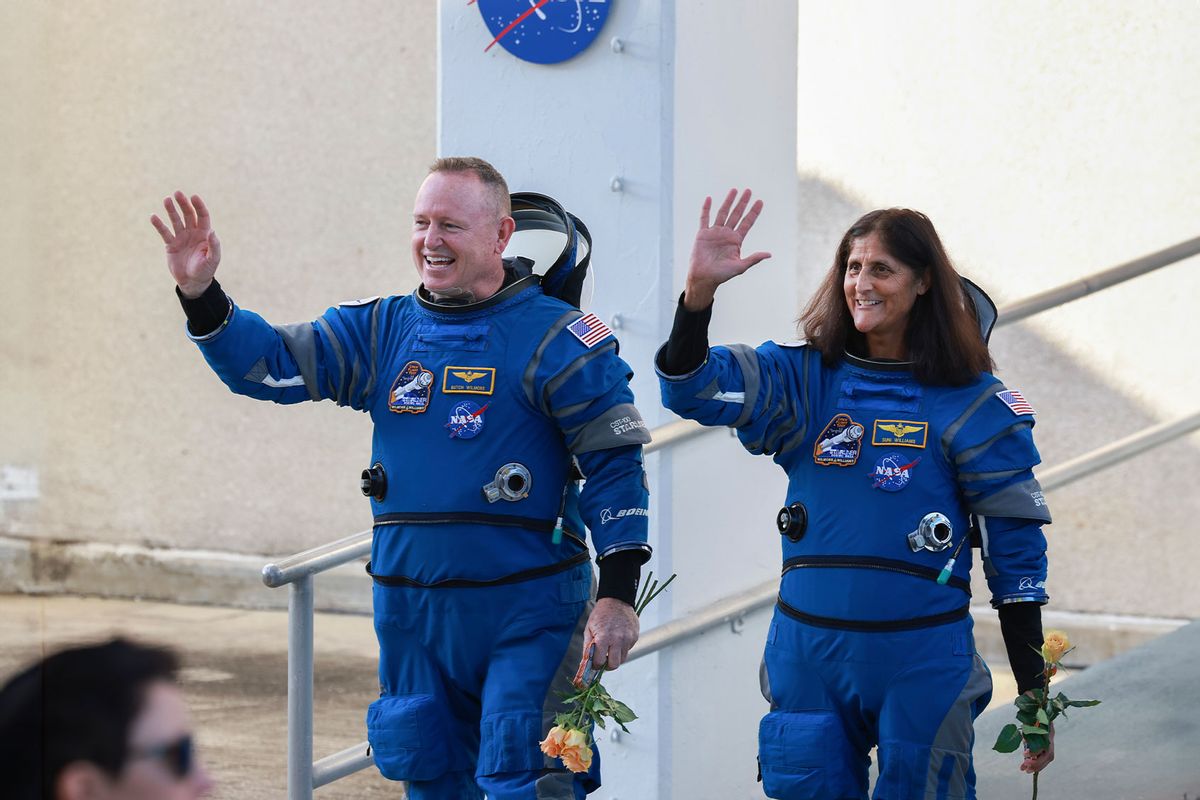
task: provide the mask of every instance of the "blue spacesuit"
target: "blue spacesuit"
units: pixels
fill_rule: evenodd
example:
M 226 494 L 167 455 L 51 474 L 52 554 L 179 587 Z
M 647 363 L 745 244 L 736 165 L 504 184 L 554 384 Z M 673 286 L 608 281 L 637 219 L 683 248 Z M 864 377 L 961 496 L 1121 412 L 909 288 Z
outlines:
M 755 349 L 741 344 L 710 349 L 706 361 L 688 375 L 659 374 L 664 405 L 706 425 L 731 426 L 750 453 L 770 455 L 789 474 L 787 505 L 781 515 L 783 575 L 765 650 L 763 690 L 772 707 L 760 726 L 760 767 L 766 793 L 772 798 L 866 798 L 870 746 L 879 745 L 880 775 L 875 796 L 892 800 L 974 798 L 972 722 L 991 698 L 991 675 L 975 651 L 969 612 L 971 548 L 960 546 L 976 521 L 993 605 L 1047 601 L 1045 543 L 1040 525 L 1051 520 L 1032 468 L 1041 461 L 1032 439 L 1032 408 L 989 373 L 962 387 L 918 384 L 907 364 L 846 357 L 830 366 L 808 345 L 767 343 Z
M 538 750 L 579 659 L 593 582 L 583 523 L 589 524 L 598 560 L 629 549 L 647 558 L 647 492 L 640 445 L 650 440 L 627 383 L 632 372 L 617 352 L 617 341 L 599 319 L 542 293 L 536 276 L 518 278 L 510 273 L 504 288 L 486 300 L 462 305 L 439 304 L 423 293 L 342 304 L 313 322 L 275 327 L 231 302 L 224 326 L 196 339 L 208 363 L 234 392 L 280 403 L 327 399 L 370 414 L 374 422 L 371 468 L 364 473 L 363 491 L 371 495 L 375 532 L 369 569 L 374 579 L 374 612 L 380 648 L 381 697 L 368 711 L 367 724 L 375 762 L 386 777 L 409 781 L 410 798 L 472 798 L 549 798 L 579 798 L 599 784 L 599 757 L 582 777 L 572 776 Z M 573 468 L 588 479 L 580 492 Z

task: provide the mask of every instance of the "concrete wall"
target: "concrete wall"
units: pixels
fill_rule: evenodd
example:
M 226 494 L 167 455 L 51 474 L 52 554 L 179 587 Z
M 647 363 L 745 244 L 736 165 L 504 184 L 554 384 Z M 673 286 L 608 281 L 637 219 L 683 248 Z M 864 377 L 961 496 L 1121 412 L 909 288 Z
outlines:
M 407 243 L 412 197 L 435 150 L 434 4 L 425 2 L 244 3 L 231 0 L 208 3 L 94 2 L 4 3 L 0 9 L 0 91 L 7 109 L 0 117 L 0 195 L 5 199 L 0 231 L 6 322 L 0 329 L 0 469 L 0 535 L 283 555 L 370 526 L 370 512 L 356 485 L 369 445 L 369 421 L 328 404 L 281 408 L 232 396 L 213 376 L 183 334 L 183 319 L 150 217 L 175 188 L 202 194 L 210 206 L 224 251 L 219 277 L 233 298 L 276 322 L 310 319 L 341 299 L 408 291 L 416 284 Z

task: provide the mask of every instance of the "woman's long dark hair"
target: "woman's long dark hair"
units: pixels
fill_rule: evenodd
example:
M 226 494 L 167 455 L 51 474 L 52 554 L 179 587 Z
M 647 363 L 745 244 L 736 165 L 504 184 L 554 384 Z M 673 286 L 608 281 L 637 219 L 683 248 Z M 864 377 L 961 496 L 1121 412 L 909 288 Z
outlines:
M 916 278 L 929 280 L 929 290 L 917 297 L 909 315 L 905 335 L 914 375 L 922 383 L 938 385 L 962 385 L 972 381 L 982 372 L 993 370 L 993 362 L 981 334 L 972 306 L 930 220 L 922 213 L 907 209 L 893 208 L 868 212 L 852 225 L 840 241 L 833 264 L 798 321 L 803 335 L 821 354 L 827 365 L 840 360 L 845 352 L 867 356 L 866 338 L 855 329 L 842 286 L 853 241 L 876 232 L 886 251 L 916 272 Z

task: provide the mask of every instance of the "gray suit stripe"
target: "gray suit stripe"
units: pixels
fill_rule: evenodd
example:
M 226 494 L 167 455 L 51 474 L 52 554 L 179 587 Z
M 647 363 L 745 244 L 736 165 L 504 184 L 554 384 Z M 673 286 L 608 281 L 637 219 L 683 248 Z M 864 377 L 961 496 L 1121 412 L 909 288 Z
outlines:
M 583 315 L 578 309 L 571 309 L 563 314 L 548 330 L 534 352 L 524 373 L 522 384 L 529 403 L 549 414 L 548 409 L 538 403 L 534 390 L 534 380 L 545 351 L 556 336 L 568 325 Z
M 975 715 L 974 705 L 981 697 L 990 694 L 992 686 L 991 677 L 980 656 L 976 652 L 966 683 L 944 718 L 932 743 L 925 787 L 926 797 L 937 797 L 939 774 L 945 759 L 950 758 L 957 762 L 951 774 L 947 795 L 951 797 L 961 797 L 966 795 L 966 774 L 970 761 L 974 735 L 973 726 Z
M 360 361 L 355 359 L 353 363 L 351 377 L 349 386 L 344 393 L 345 399 L 342 405 L 348 405 L 352 403 L 361 378 L 362 366 Z
M 982 454 L 996 442 L 1017 431 L 1032 427 L 1032 422 L 1026 420 L 1016 422 L 997 433 L 984 442 L 963 451 L 955 458 L 955 464 L 959 465 L 964 464 Z
M 809 379 L 808 361 L 811 351 L 806 348 L 803 352 L 801 367 L 803 373 L 802 377 L 801 404 L 802 414 L 799 427 L 790 438 L 783 442 L 779 449 L 780 454 L 788 452 L 801 444 L 806 436 L 809 411 L 808 383 Z
M 330 395 L 340 404 L 344 404 L 341 399 L 342 392 L 346 384 L 346 364 L 340 343 L 328 322 L 324 318 L 316 320 L 324 331 L 334 353 L 338 367 L 338 374 L 336 386 L 330 379 Z M 327 370 L 327 375 L 332 373 Z
M 568 449 L 574 454 L 578 454 L 637 444 L 647 444 L 652 440 L 640 413 L 634 404 L 622 403 L 607 409 L 604 413 L 572 431 L 563 432 L 569 437 Z M 614 423 L 629 417 L 630 423 L 618 425 Z
M 1040 484 L 1034 477 L 1007 487 L 983 499 L 967 496 L 967 504 L 970 511 L 978 516 L 1009 517 L 1038 521 L 1049 524 L 1052 520 L 1048 506 L 1045 502 Z
M 774 425 L 774 432 L 766 437 L 764 441 L 764 452 L 771 455 L 779 450 L 780 442 L 786 436 L 794 432 L 798 423 L 796 408 L 791 397 L 784 395 L 780 404 L 780 415 L 785 411 L 789 413 L 788 418 Z
M 760 377 L 760 371 L 757 356 L 753 348 L 743 344 L 733 344 L 726 346 L 737 362 L 743 374 L 745 398 L 742 412 L 731 427 L 737 428 L 747 423 L 752 417 L 759 389 Z
M 381 303 L 376 301 L 372 310 L 370 328 L 370 359 L 367 384 L 364 388 L 360 403 L 365 409 L 368 404 L 370 395 L 374 391 L 377 380 L 378 325 L 379 315 Z
M 572 416 L 584 410 L 594 402 L 594 399 L 556 409 L 553 416 L 560 419 Z
M 973 400 L 959 417 L 946 428 L 941 439 L 942 449 L 947 461 L 952 461 L 950 454 L 950 446 L 955 436 L 967 421 L 984 402 L 996 392 L 1003 389 L 1003 384 L 997 383 L 989 386 L 978 396 Z
M 311 323 L 304 322 L 273 326 L 298 365 L 311 401 L 319 401 L 321 397 L 317 383 L 316 348 L 316 335 Z
M 588 351 L 582 354 L 573 361 L 564 369 L 547 382 L 543 389 L 543 403 L 541 407 L 548 410 L 550 406 L 550 398 L 572 377 L 593 360 L 616 350 L 617 342 L 613 340 L 600 347 Z
M 1027 471 L 1027 467 L 1018 469 L 991 472 L 967 473 L 962 472 L 958 473 L 958 480 L 961 482 L 970 482 L 984 480 L 1001 480 L 1012 477 Z

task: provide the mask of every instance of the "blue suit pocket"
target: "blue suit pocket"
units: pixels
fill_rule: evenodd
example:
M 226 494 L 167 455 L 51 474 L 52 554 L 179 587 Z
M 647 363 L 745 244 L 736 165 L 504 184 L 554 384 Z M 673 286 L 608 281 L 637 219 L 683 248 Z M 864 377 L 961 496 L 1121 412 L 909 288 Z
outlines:
M 830 711 L 772 711 L 761 720 L 759 735 L 759 758 L 764 790 L 768 797 L 780 800 L 814 800 L 836 796 L 844 777 L 843 733 L 839 721 Z
M 369 706 L 366 717 L 368 738 L 376 765 L 383 776 L 392 780 L 433 780 L 449 770 L 448 750 L 450 746 L 444 710 L 433 695 L 424 694 L 381 697 Z
M 501 712 L 484 717 L 481 723 L 481 747 L 476 775 L 480 776 L 511 772 L 523 772 L 541 770 L 546 764 L 538 743 L 543 736 L 541 731 L 542 717 L 540 712 Z

